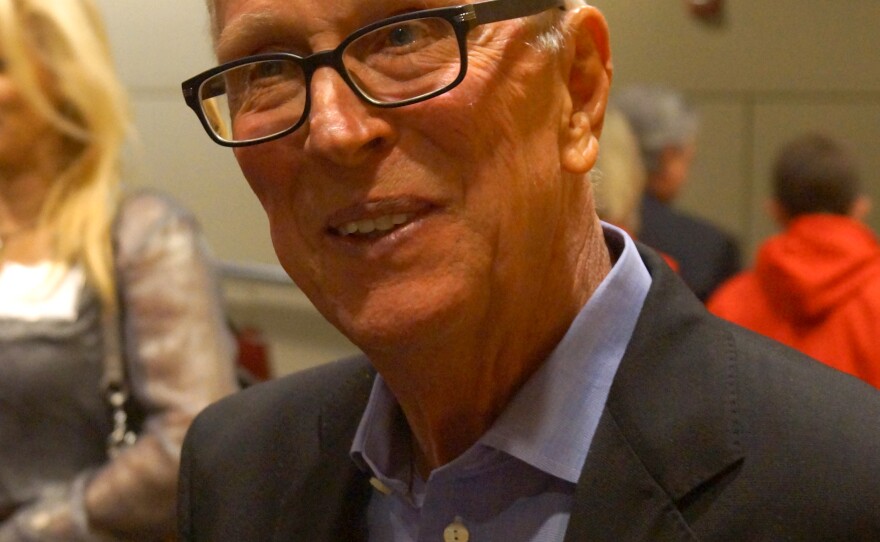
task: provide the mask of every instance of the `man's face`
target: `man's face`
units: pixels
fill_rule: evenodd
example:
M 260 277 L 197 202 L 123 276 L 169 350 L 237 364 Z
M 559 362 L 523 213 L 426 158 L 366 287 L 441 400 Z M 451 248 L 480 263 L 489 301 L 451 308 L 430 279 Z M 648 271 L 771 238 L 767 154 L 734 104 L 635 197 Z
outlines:
M 671 146 L 664 149 L 661 158 L 661 174 L 656 176 L 652 179 L 651 188 L 653 195 L 662 202 L 672 202 L 679 195 L 687 180 L 696 151 L 696 143 L 687 143 L 680 146 Z
M 277 141 L 238 149 L 235 154 L 248 181 L 268 214 L 273 243 L 281 264 L 325 316 L 365 350 L 403 349 L 429 335 L 439 341 L 459 340 L 460 332 L 503 321 L 512 299 L 530 303 L 528 294 L 552 275 L 554 259 L 572 249 L 565 230 L 593 210 L 569 196 L 573 180 L 564 177 L 560 159 L 559 137 L 569 128 L 570 105 L 564 71 L 553 54 L 534 45 L 535 30 L 516 20 L 477 27 L 469 37 L 469 69 L 465 80 L 450 92 L 422 103 L 382 110 L 360 101 L 330 68 L 317 69 L 311 84 L 312 107 L 308 120 L 298 131 Z M 433 0 L 414 2 L 407 0 L 224 0 L 218 4 L 220 61 L 274 50 L 306 54 L 336 47 L 345 36 L 363 25 L 402 12 L 451 4 Z

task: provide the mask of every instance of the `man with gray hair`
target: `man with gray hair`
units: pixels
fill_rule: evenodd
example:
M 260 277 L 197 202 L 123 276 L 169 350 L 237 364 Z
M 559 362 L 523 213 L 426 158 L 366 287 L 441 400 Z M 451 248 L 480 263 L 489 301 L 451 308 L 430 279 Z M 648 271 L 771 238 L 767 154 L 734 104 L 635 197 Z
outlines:
M 880 501 L 873 458 L 880 456 L 880 396 L 858 382 L 711 316 L 656 254 L 596 217 L 589 173 L 595 162 L 612 72 L 606 20 L 595 7 L 558 0 L 494 0 L 456 5 L 444 0 L 213 0 L 217 66 L 184 82 L 184 95 L 213 141 L 233 148 L 244 175 L 266 211 L 275 250 L 284 268 L 325 317 L 363 350 L 364 355 L 258 385 L 204 411 L 188 434 L 181 461 L 180 526 L 183 539 L 194 541 L 424 541 L 819 540 L 880 538 Z
M 678 263 L 681 276 L 699 298 L 704 301 L 718 285 L 739 270 L 740 258 L 737 243 L 731 236 L 709 222 L 674 208 L 673 203 L 686 183 L 695 153 L 699 121 L 697 113 L 679 92 L 664 87 L 650 86 L 631 86 L 620 91 L 613 100 L 628 119 L 637 137 L 648 176 L 641 206 L 641 226 L 638 233 L 640 241 L 670 256 Z

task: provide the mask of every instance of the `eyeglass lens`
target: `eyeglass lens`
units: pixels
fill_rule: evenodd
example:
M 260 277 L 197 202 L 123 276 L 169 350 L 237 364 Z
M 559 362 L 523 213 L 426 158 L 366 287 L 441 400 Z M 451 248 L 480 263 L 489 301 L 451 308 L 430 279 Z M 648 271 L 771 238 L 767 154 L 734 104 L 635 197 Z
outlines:
M 372 30 L 347 44 L 342 53 L 342 61 L 351 84 L 362 97 L 375 103 L 390 104 L 407 101 L 441 90 L 453 83 L 461 72 L 460 52 L 455 30 L 451 23 L 443 18 L 427 17 L 389 24 Z M 252 141 L 280 133 L 296 125 L 305 113 L 307 98 L 307 77 L 301 62 L 293 58 L 254 61 L 228 69 L 204 81 L 199 90 L 201 106 L 212 129 L 221 139 L 232 142 Z

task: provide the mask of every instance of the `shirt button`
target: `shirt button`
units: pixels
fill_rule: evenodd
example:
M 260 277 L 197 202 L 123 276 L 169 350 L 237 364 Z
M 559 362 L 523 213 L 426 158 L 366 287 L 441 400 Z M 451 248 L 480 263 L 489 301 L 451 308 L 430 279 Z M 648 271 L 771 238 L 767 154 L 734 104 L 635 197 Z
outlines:
M 389 487 L 377 478 L 372 476 L 370 479 L 370 484 L 378 491 L 384 495 L 390 495 L 392 491 Z
M 48 527 L 51 522 L 51 515 L 47 512 L 43 511 L 35 514 L 30 520 L 31 528 L 37 531 L 42 531 Z
M 456 517 L 454 521 L 445 528 L 443 536 L 445 542 L 469 542 L 469 530 L 464 526 L 460 517 Z

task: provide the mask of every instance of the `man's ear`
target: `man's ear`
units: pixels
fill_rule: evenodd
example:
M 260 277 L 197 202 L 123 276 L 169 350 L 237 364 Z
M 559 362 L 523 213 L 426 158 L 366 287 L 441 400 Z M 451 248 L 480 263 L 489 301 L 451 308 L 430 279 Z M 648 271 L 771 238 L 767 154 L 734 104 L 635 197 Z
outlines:
M 863 221 L 866 219 L 872 208 L 872 202 L 870 198 L 864 195 L 861 195 L 854 200 L 849 215 L 852 218 L 859 221 Z
M 595 163 L 598 152 L 598 138 L 601 132 L 612 79 L 612 66 L 608 27 L 603 15 L 593 6 L 585 6 L 566 13 L 565 27 L 566 33 L 567 61 L 569 65 L 568 85 L 570 108 L 564 108 L 564 137 L 561 147 L 561 161 L 565 169 L 571 173 L 582 174 L 588 172 Z
M 782 203 L 773 197 L 765 202 L 765 209 L 767 213 L 781 229 L 786 228 L 790 219 L 790 215 Z

